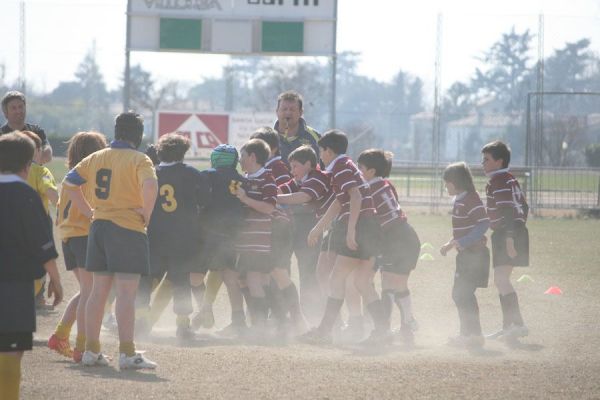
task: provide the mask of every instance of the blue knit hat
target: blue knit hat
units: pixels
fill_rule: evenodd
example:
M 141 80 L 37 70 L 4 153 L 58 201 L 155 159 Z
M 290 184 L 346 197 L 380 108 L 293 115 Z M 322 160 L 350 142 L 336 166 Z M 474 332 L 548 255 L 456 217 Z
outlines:
M 238 162 L 238 153 L 235 147 L 231 145 L 227 144 L 221 144 L 214 148 L 210 155 L 211 165 L 212 168 L 229 167 L 236 167 Z

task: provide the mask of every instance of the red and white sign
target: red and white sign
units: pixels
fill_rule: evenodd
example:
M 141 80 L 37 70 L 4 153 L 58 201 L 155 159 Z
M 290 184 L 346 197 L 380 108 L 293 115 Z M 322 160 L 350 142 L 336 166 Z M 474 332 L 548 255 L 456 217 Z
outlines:
M 222 143 L 228 143 L 229 133 L 229 114 L 211 114 L 188 112 L 160 111 L 157 113 L 156 132 L 156 142 L 160 136 L 165 134 L 175 132 L 189 137 L 192 143 L 190 151 L 192 156 L 209 157 L 212 149 Z

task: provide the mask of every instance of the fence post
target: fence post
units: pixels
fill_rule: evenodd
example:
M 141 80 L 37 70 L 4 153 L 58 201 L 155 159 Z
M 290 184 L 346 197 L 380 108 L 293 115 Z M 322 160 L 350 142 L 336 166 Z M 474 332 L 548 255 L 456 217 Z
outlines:
M 597 200 L 597 204 L 596 204 L 599 208 L 600 206 L 600 174 L 598 177 L 598 183 Z

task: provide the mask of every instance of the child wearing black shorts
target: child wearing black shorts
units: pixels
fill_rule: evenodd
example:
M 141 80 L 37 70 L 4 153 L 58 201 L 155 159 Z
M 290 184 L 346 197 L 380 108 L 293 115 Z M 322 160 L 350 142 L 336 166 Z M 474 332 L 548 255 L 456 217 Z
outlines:
M 183 340 L 193 338 L 190 323 L 190 316 L 193 311 L 191 292 L 193 288 L 202 290 L 206 268 L 201 259 L 200 210 L 205 206 L 210 188 L 207 177 L 195 168 L 183 162 L 184 156 L 190 146 L 190 139 L 175 133 L 161 136 L 156 148 L 160 163 L 156 168 L 159 190 L 157 199 L 148 229 L 148 234 L 150 253 L 150 276 L 161 276 L 166 273 L 165 279 L 171 282 L 173 289 L 173 310 L 176 315 L 176 337 Z M 146 294 L 145 304 L 149 304 L 149 290 L 137 294 Z M 200 293 L 198 298 L 202 299 L 204 293 Z
M 316 245 L 323 232 L 335 217 L 336 221 L 332 234 L 331 243 L 337 254 L 330 280 L 330 290 L 324 315 L 319 326 L 301 337 L 308 343 L 329 343 L 331 332 L 344 301 L 347 278 L 353 273 L 356 287 L 362 296 L 364 304 L 374 320 L 375 328 L 366 344 L 387 344 L 392 339 L 380 299 L 373 285 L 373 272 L 374 258 L 378 253 L 378 247 L 380 240 L 380 225 L 375 215 L 375 209 L 368 184 L 354 163 L 345 153 L 348 146 L 347 136 L 339 130 L 330 130 L 319 140 L 320 158 L 327 167 L 326 170 L 332 174 L 332 185 L 336 198 L 325 214 L 311 231 L 308 238 L 308 244 Z
M 492 339 L 504 337 L 510 339 L 514 339 L 528 335 L 528 329 L 525 325 L 521 313 L 517 294 L 510 280 L 511 273 L 514 267 L 525 267 L 529 265 L 529 237 L 526 225 L 529 208 L 523 193 L 517 180 L 509 171 L 510 156 L 511 152 L 508 146 L 499 140 L 486 144 L 482 149 L 482 163 L 484 171 L 489 179 L 486 189 L 487 200 L 486 205 L 487 211 L 493 232 L 491 237 L 495 285 L 498 289 L 503 318 L 502 329 L 488 336 Z
M 396 190 L 390 181 L 386 179 L 390 175 L 392 163 L 392 153 L 377 149 L 370 149 L 362 152 L 357 161 L 359 169 L 369 184 L 378 218 L 382 231 L 381 254 L 377 259 L 377 266 L 381 269 L 382 289 L 382 301 L 386 320 L 389 325 L 394 302 L 401 313 L 400 337 L 408 344 L 412 344 L 414 337 L 414 333 L 417 329 L 417 323 L 413 315 L 411 296 L 408 286 L 408 279 L 411 272 L 416 266 L 420 252 L 420 242 L 418 236 L 413 228 L 407 221 L 406 215 L 400 207 Z
M 203 171 L 210 183 L 210 193 L 206 204 L 201 213 L 204 248 L 202 254 L 206 268 L 210 271 L 207 280 L 207 287 L 202 308 L 193 321 L 193 325 L 209 328 L 214 324 L 212 305 L 215 300 L 218 289 L 223 281 L 223 272 L 227 270 L 234 272 L 236 263 L 236 253 L 234 248 L 237 231 L 244 225 L 245 213 L 244 206 L 236 196 L 237 189 L 246 179 L 240 175 L 236 168 L 239 160 L 238 152 L 234 146 L 227 144 L 221 144 L 214 148 L 210 156 L 211 168 Z M 246 317 L 239 285 L 231 285 L 228 289 L 231 308 L 231 324 L 217 333 L 227 336 L 232 335 L 238 335 L 246 329 Z M 211 287 L 211 275 L 213 286 Z
M 272 250 L 272 220 L 271 216 L 275 210 L 277 189 L 273 176 L 264 167 L 270 155 L 269 145 L 261 139 L 251 139 L 241 148 L 240 165 L 246 173 L 246 178 L 241 187 L 237 189 L 236 195 L 245 206 L 246 215 L 243 227 L 239 230 L 235 244 L 237 259 L 235 271 L 225 269 L 224 278 L 228 290 L 239 284 L 240 275 L 245 275 L 249 294 L 247 301 L 253 329 L 259 338 L 264 331 L 268 309 L 264 287 L 264 283 L 268 281 L 268 276 L 273 269 Z
M 482 347 L 484 343 L 479 316 L 479 309 L 475 292 L 477 288 L 484 288 L 488 285 L 490 256 L 486 243 L 485 233 L 489 226 L 489 220 L 482 202 L 475 189 L 469 168 L 464 162 L 448 165 L 443 174 L 443 178 L 448 194 L 455 197 L 452 212 L 452 221 L 453 235 L 452 239 L 442 246 L 439 252 L 444 256 L 454 247 L 458 252 L 456 259 L 456 269 L 452 297 L 458 310 L 460 325 L 460 332 L 459 336 L 451 338 L 449 344 L 457 347 L 476 348 Z
M 54 295 L 54 306 L 62 300 L 63 292 L 56 264 L 57 253 L 48 226 L 48 218 L 39 196 L 26 182 L 34 152 L 34 142 L 22 133 L 14 132 L 0 136 L 0 255 L 0 302 L 4 305 L 0 310 L 0 395 L 3 399 L 18 400 L 21 377 L 21 359 L 24 351 L 32 350 L 33 334 L 36 328 L 34 296 L 34 281 L 47 273 L 49 277 L 48 296 Z

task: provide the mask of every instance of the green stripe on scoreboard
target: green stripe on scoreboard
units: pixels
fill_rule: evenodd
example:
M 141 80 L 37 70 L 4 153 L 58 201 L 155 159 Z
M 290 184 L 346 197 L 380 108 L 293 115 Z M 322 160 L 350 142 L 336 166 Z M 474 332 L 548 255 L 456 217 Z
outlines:
M 202 45 L 202 21 L 194 19 L 160 18 L 160 39 L 159 48 L 162 50 L 201 50 Z
M 272 22 L 262 21 L 262 52 L 302 53 L 304 49 L 304 22 Z

